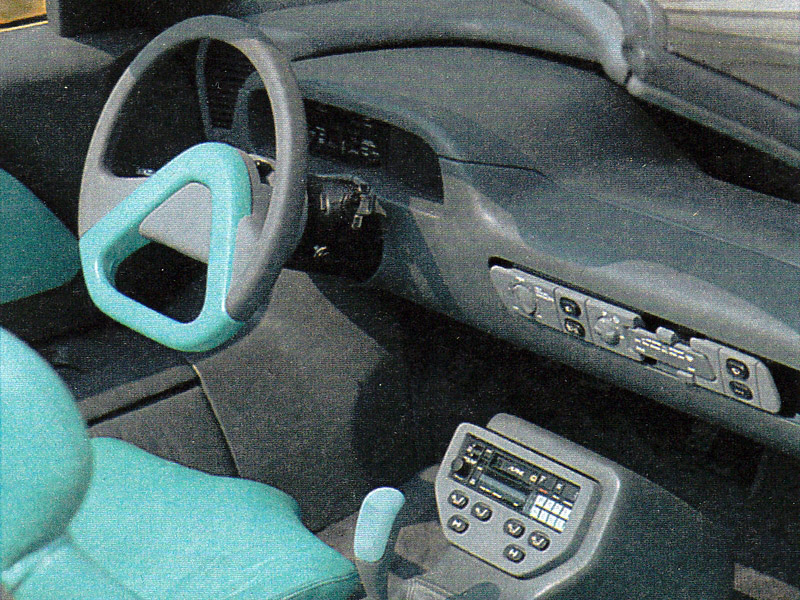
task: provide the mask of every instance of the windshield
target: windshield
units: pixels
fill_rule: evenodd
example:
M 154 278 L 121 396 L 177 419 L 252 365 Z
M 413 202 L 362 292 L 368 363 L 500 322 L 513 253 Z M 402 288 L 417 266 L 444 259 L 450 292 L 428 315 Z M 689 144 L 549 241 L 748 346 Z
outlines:
M 800 3 L 796 0 L 655 0 L 667 14 L 667 40 L 671 51 L 741 80 L 796 105 L 800 104 Z

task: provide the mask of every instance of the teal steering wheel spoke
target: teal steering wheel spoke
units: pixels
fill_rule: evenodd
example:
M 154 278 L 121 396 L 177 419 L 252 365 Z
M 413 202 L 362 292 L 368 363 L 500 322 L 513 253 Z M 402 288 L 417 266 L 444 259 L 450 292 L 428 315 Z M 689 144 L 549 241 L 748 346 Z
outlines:
M 185 151 L 144 181 L 141 185 L 81 236 L 79 243 L 85 281 L 93 301 L 105 314 L 136 331 L 164 345 L 181 351 L 196 352 L 209 350 L 225 342 L 239 330 L 243 323 L 230 317 L 226 309 L 226 301 L 231 284 L 238 225 L 240 220 L 251 213 L 251 184 L 247 165 L 237 149 L 220 143 L 202 143 Z M 202 310 L 194 320 L 188 323 L 179 322 L 143 305 L 118 291 L 114 284 L 116 270 L 126 258 L 150 242 L 139 233 L 139 227 L 147 216 L 178 191 L 190 183 L 197 183 L 208 187 L 212 200 L 212 211 L 206 291 Z

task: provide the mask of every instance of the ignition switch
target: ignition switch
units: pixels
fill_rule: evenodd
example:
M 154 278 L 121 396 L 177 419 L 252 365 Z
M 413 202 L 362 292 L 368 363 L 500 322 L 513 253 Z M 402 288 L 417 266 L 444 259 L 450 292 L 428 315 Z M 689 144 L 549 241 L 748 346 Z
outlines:
M 308 182 L 308 220 L 302 239 L 288 266 L 302 270 L 340 275 L 362 281 L 372 276 L 380 264 L 383 248 L 383 219 L 385 215 L 377 198 L 366 183 L 356 178 L 340 176 L 326 176 L 310 175 Z

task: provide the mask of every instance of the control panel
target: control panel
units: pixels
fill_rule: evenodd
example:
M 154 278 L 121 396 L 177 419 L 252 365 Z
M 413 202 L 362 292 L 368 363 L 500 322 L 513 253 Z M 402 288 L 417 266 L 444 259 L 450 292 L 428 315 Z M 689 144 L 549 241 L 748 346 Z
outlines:
M 581 530 L 581 525 L 588 515 L 596 483 L 583 475 L 495 433 L 470 424 L 462 424 L 456 432 L 437 478 L 436 487 L 437 504 L 445 535 L 451 543 L 509 574 L 518 577 L 528 577 L 564 558 Z
M 560 598 L 643 598 L 667 600 L 678 598 L 728 599 L 732 591 L 733 569 L 728 536 L 699 512 L 655 484 L 617 464 L 547 430 L 509 414 L 497 414 L 483 427 L 463 422 L 456 430 L 435 479 L 435 495 L 442 531 L 451 545 L 442 552 L 436 565 L 414 579 L 407 598 L 472 598 L 482 595 L 476 590 L 489 590 L 489 596 L 510 600 L 551 597 L 556 589 Z
M 652 331 L 646 328 L 642 317 L 636 313 L 557 284 L 515 268 L 493 266 L 490 272 L 492 281 L 506 306 L 523 317 L 675 376 L 688 384 L 702 387 L 772 413 L 778 413 L 781 406 L 779 394 L 769 370 L 759 359 L 707 339 L 696 337 L 682 338 L 669 328 L 659 327 Z

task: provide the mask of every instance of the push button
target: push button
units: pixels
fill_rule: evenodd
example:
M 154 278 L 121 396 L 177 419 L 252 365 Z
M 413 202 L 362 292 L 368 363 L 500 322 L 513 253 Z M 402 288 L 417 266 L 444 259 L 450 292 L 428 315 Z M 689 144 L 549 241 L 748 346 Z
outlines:
M 510 519 L 504 523 L 504 531 L 509 535 L 515 538 L 521 537 L 525 532 L 525 528 L 523 524 L 519 521 L 515 519 Z
M 453 490 L 448 497 L 449 503 L 457 508 L 462 509 L 468 505 L 469 499 L 466 495 L 462 493 L 457 490 Z
M 481 521 L 487 522 L 492 516 L 493 512 L 491 508 L 482 502 L 478 502 L 473 506 L 472 511 L 472 515 Z
M 550 546 L 550 541 L 546 534 L 539 531 L 534 531 L 529 538 L 529 542 L 531 546 L 540 551 L 546 550 Z
M 726 368 L 732 377 L 742 380 L 747 380 L 750 374 L 749 370 L 746 364 L 743 362 L 734 358 L 728 358 L 726 361 Z
M 453 531 L 460 534 L 466 532 L 469 526 L 468 521 L 458 515 L 453 515 L 449 520 L 447 526 Z
M 566 332 L 581 338 L 585 337 L 586 332 L 584 326 L 579 322 L 572 319 L 565 319 L 564 324 L 564 328 Z
M 547 491 L 553 490 L 557 481 L 554 476 L 545 474 L 541 474 L 539 480 L 538 484 L 539 488 L 543 489 Z
M 752 390 L 746 385 L 738 381 L 730 381 L 729 386 L 732 393 L 739 398 L 748 401 L 752 400 L 754 396 Z
M 504 551 L 504 555 L 510 562 L 518 563 L 525 559 L 525 552 L 521 548 L 513 544 L 506 547 Z
M 578 493 L 580 489 L 579 487 L 573 484 L 567 483 L 564 487 L 561 495 L 562 499 L 568 502 L 574 503 L 577 499 Z
M 581 314 L 581 309 L 578 303 L 571 299 L 566 297 L 562 297 L 559 302 L 559 305 L 564 313 L 572 317 L 579 317 Z

